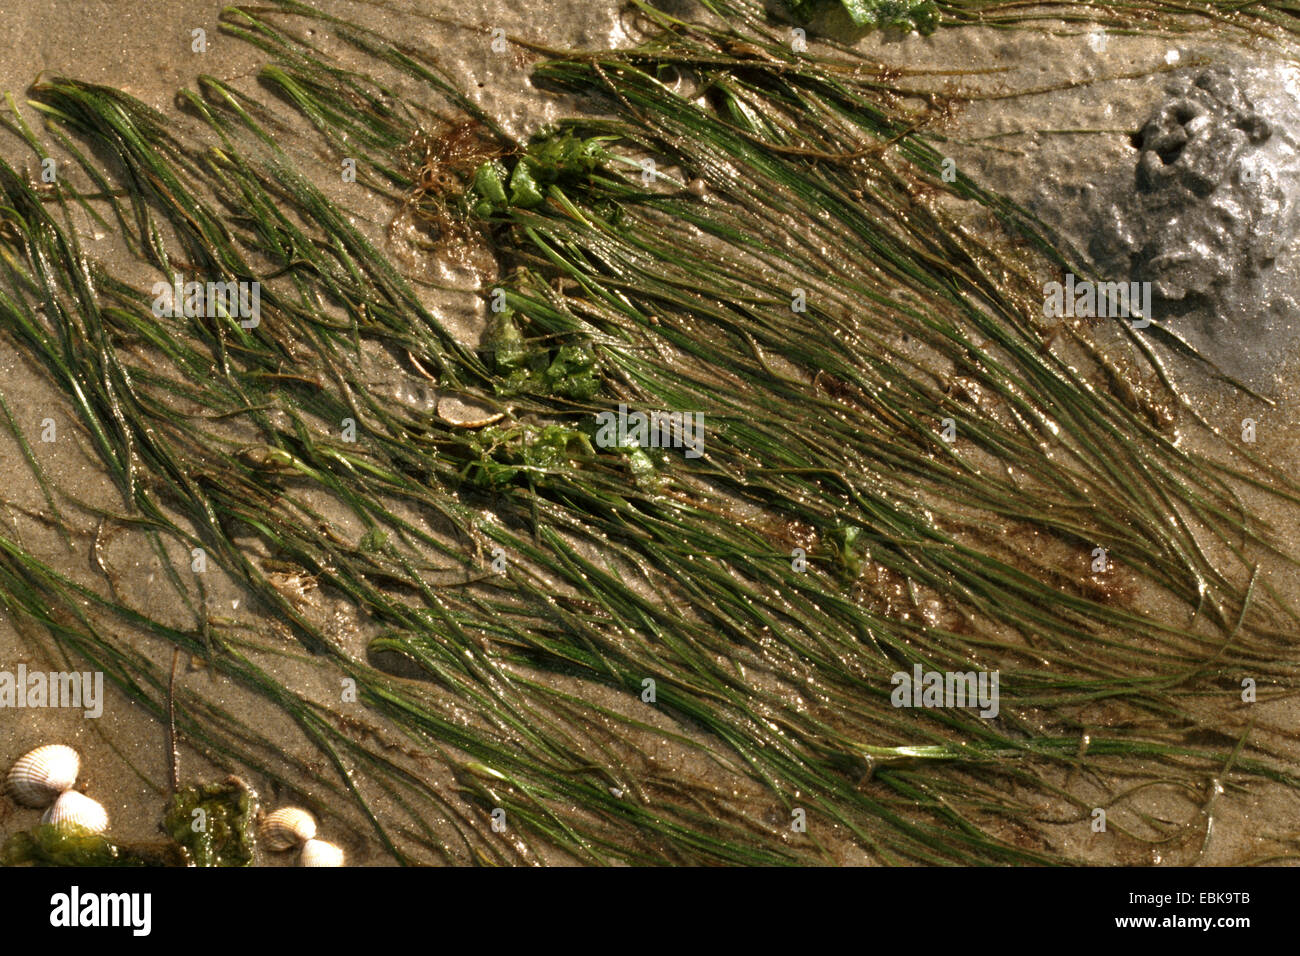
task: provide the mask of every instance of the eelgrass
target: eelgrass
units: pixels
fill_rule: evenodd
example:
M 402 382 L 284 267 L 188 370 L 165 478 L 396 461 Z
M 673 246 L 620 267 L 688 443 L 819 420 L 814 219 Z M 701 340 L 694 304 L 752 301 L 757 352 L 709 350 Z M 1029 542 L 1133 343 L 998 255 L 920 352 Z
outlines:
M 185 131 L 119 91 L 61 78 L 37 83 L 33 103 L 97 189 L 41 194 L 2 160 L 0 324 L 69 396 L 124 505 L 103 519 L 147 535 L 195 623 L 180 629 L 141 613 L 132 595 L 86 587 L 0 534 L 0 599 L 14 619 L 43 628 L 162 718 L 167 670 L 130 636 L 144 633 L 187 652 L 292 718 L 331 768 L 325 775 L 183 681 L 176 702 L 179 733 L 214 759 L 302 790 L 325 807 L 355 803 L 396 860 L 779 863 L 841 860 L 850 842 L 881 863 L 1070 863 L 1041 838 L 1046 822 L 1088 821 L 1097 801 L 1060 782 L 1073 770 L 1102 783 L 1107 807 L 1152 784 L 1205 798 L 1217 773 L 1239 786 L 1297 782 L 1291 760 L 1230 709 L 1242 676 L 1289 689 L 1294 612 L 1254 572 L 1258 560 L 1292 560 L 1254 516 L 1248 491 L 1294 504 L 1297 486 L 1259 461 L 1243 473 L 1177 445 L 1094 352 L 1083 369 L 1046 347 L 1035 315 L 1044 271 L 1067 263 L 1035 221 L 965 177 L 948 184 L 916 110 L 899 104 L 900 82 L 852 58 L 793 53 L 754 2 L 705 3 L 719 20 L 694 25 L 638 2 L 654 35 L 639 49 L 552 56 L 536 78 L 591 95 L 610 118 L 573 120 L 520 145 L 458 93 L 426 53 L 286 0 L 274 8 L 228 8 L 224 27 L 272 57 L 260 75 L 273 100 L 209 76 L 184 95 L 198 123 Z M 355 158 L 358 183 L 430 231 L 434 255 L 456 237 L 488 243 L 507 271 L 485 349 L 458 342 L 422 304 L 418 282 L 375 247 L 282 142 L 286 104 L 318 130 L 325 169 Z M 249 589 L 300 644 L 305 665 L 354 680 L 369 716 L 344 720 L 258 663 L 285 648 L 213 616 L 174 544 L 196 549 Z M 263 282 L 261 320 L 157 318 L 146 295 L 83 254 L 72 215 L 80 207 L 164 276 Z M 363 342 L 506 415 L 479 430 L 379 396 L 362 370 Z M 704 414 L 705 455 L 594 445 L 594 414 L 623 404 Z M 890 675 L 913 668 L 1001 671 L 1001 714 L 893 708 Z M 373 629 L 365 658 L 348 649 L 249 552 L 247 539 L 363 610 Z M 1111 824 L 1121 841 L 1183 842 L 1194 858 L 1201 832 L 1136 812 Z M 983 206 L 1006 228 L 976 237 L 931 198 L 946 191 Z M 1032 18 L 1025 4 L 940 4 L 947 23 Z M 1089 583 L 1088 561 L 1099 546 L 1123 569 L 1131 594 Z M 378 79 L 387 70 L 427 84 L 429 103 L 405 103 Z M 326 26 L 367 68 L 347 69 L 303 29 Z M 1098 4 L 1102 16 L 1175 14 L 1169 4 Z M 27 443 L 22 447 L 51 504 L 76 500 L 48 483 Z M 396 678 L 375 664 L 407 658 L 422 680 Z M 689 70 L 704 96 L 683 98 L 668 80 Z M 454 164 L 437 143 L 472 129 Z M 808 811 L 808 833 L 787 839 L 793 808 Z M 531 192 L 496 190 L 524 165 Z M 505 809 L 510 837 L 491 831 L 492 809 Z M 1156 595 L 1180 614 L 1142 613 Z M 1250 4 L 1275 20 L 1288 4 Z M 38 156 L 42 140 L 14 119 Z M 430 161 L 453 180 L 428 180 Z

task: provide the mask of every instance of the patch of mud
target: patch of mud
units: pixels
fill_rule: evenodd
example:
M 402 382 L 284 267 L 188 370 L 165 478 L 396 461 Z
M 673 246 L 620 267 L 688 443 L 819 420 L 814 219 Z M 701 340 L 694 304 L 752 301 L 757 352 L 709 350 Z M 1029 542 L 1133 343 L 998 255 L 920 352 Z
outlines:
M 1189 345 L 1224 374 L 1264 396 L 1280 396 L 1287 364 L 1300 353 L 1300 314 L 1295 247 L 1300 160 L 1300 75 L 1293 51 L 1243 36 L 1236 42 L 1195 29 L 1175 34 L 1110 35 L 1096 26 L 1045 22 L 1041 31 L 970 28 L 918 38 L 869 37 L 861 46 L 917 88 L 968 100 L 931 124 L 938 143 L 963 174 L 1007 196 L 1032 214 L 1104 282 L 1151 282 L 1154 327 L 1144 335 L 1183 389 L 1200 394 L 1216 388 L 1210 367 L 1186 358 Z M 1119 347 L 1120 337 L 1100 319 L 1095 334 Z
M 1300 166 L 1297 70 L 1279 64 L 1252 68 L 1222 65 L 1176 75 L 1165 88 L 1165 98 L 1134 139 L 1138 152 L 1135 176 L 1092 212 L 1097 227 L 1088 250 L 1102 276 L 1151 283 L 1155 320 L 1175 331 L 1227 373 L 1255 387 L 1272 391 L 1281 357 L 1295 348 L 1300 310 L 1296 300 L 1296 205 Z

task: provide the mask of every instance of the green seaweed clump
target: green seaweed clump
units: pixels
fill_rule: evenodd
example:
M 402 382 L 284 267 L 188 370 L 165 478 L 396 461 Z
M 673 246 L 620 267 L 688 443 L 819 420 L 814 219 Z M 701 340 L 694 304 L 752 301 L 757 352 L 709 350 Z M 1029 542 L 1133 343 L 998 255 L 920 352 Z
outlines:
M 582 401 L 591 400 L 601 389 L 600 366 L 594 351 L 588 343 L 562 345 L 553 350 L 532 346 L 525 340 L 512 309 L 495 314 L 482 345 L 496 373 L 505 380 L 496 384 L 497 393 L 505 395 L 527 393 L 559 397 Z
M 485 218 L 512 206 L 527 209 L 535 208 L 544 202 L 546 189 L 552 184 L 579 181 L 591 175 L 606 157 L 602 142 L 607 138 L 597 137 L 583 140 L 567 130 L 562 133 L 542 136 L 529 145 L 511 172 L 502 162 L 495 160 L 485 163 L 475 172 L 471 193 L 471 204 L 475 214 Z
M 174 795 L 164 818 L 164 828 L 180 846 L 186 865 L 201 867 L 252 866 L 256 842 L 253 831 L 256 803 L 253 792 L 239 778 L 232 777 L 222 782 L 184 788 Z
M 358 550 L 364 553 L 374 553 L 383 552 L 388 545 L 389 533 L 377 528 L 372 528 L 361 536 L 358 542 Z
M 855 525 L 848 525 L 837 529 L 829 536 L 834 562 L 843 583 L 848 584 L 860 579 L 870 560 L 870 555 L 865 538 L 863 529 Z
M 6 866 L 29 864 L 43 866 L 102 866 L 106 867 L 135 865 L 102 835 L 66 831 L 44 824 L 27 831 L 16 834 L 8 840 L 0 854 L 0 863 Z
M 64 829 L 47 824 L 41 824 L 28 831 L 17 833 L 8 840 L 0 851 L 0 865 L 9 866 L 28 865 L 62 867 L 133 867 L 181 865 L 171 845 L 145 848 L 129 848 L 116 845 L 102 835 Z
M 511 483 L 522 473 L 528 473 L 534 484 L 545 486 L 548 475 L 569 470 L 569 458 L 578 453 L 594 458 L 595 452 L 588 436 L 582 432 L 560 425 L 537 426 L 525 424 L 513 424 L 505 426 L 492 426 L 467 434 L 464 443 L 472 457 L 461 474 L 469 483 L 487 489 L 500 489 Z
M 654 493 L 662 490 L 663 480 L 654 461 L 648 452 L 637 445 L 622 445 L 615 448 L 626 457 L 628 472 L 639 490 L 646 493 Z
M 549 357 L 549 361 L 540 373 L 543 390 L 547 394 L 584 401 L 593 398 L 600 390 L 599 364 L 591 345 L 580 343 L 560 346 Z
M 940 13 L 933 0 L 784 0 L 793 15 L 804 21 L 809 20 L 824 10 L 837 4 L 843 8 L 856 26 L 871 29 L 888 29 L 915 30 L 924 35 L 929 35 L 937 29 L 940 21 Z
M 466 433 L 461 442 L 470 459 L 461 472 L 462 478 L 474 486 L 488 490 L 502 490 L 522 474 L 537 488 L 553 488 L 556 476 L 570 475 L 575 471 L 574 459 L 593 459 L 599 454 L 587 432 L 556 424 L 540 426 L 522 423 L 496 425 Z M 637 488 L 644 493 L 658 492 L 662 488 L 663 478 L 654 459 L 648 451 L 634 444 L 615 446 L 607 450 L 621 457 Z

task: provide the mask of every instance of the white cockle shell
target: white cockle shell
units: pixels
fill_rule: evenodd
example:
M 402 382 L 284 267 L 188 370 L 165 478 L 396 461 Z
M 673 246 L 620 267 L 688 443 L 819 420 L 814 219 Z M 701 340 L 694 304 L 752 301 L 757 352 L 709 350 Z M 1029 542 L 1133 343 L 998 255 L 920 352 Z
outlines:
M 7 779 L 8 790 L 16 801 L 29 807 L 41 807 L 50 805 L 59 794 L 72 788 L 75 784 L 80 768 L 80 757 L 74 749 L 65 745 L 55 744 L 36 748 L 18 759 L 9 772 Z
M 317 832 L 317 825 L 313 816 L 305 810 L 295 807 L 283 807 L 267 815 L 262 822 L 260 829 L 262 838 L 269 849 L 277 851 L 287 850 L 301 845 L 314 838 Z
M 306 867 L 344 867 L 345 856 L 343 850 L 325 841 L 316 839 L 309 839 L 303 845 L 298 865 Z
M 96 801 L 74 790 L 68 790 L 61 794 L 55 802 L 43 815 L 42 822 L 53 826 L 62 831 L 101 834 L 108 829 L 109 822 L 107 813 L 104 807 Z

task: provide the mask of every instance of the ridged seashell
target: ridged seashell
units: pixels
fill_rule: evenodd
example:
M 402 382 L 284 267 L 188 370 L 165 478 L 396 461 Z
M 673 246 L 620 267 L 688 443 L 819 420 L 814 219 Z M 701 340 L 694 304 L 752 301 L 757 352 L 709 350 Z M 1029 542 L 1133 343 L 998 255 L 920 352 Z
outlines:
M 70 790 L 61 794 L 55 802 L 45 813 L 42 818 L 43 823 L 50 824 L 61 830 L 100 834 L 107 830 L 109 822 L 106 810 L 96 801 L 76 791 Z
M 303 845 L 299 861 L 299 866 L 310 867 L 344 867 L 345 857 L 343 850 L 325 841 L 316 839 L 309 839 Z
M 436 414 L 444 423 L 463 428 L 478 428 L 498 422 L 505 417 L 505 412 L 488 406 L 470 396 L 464 396 L 448 394 L 439 398 L 436 408 Z
M 282 851 L 305 843 L 316 837 L 317 827 L 315 819 L 309 812 L 296 807 L 285 807 L 276 810 L 265 817 L 261 825 L 261 836 L 270 850 Z
M 65 745 L 56 744 L 39 747 L 19 758 L 12 767 L 7 777 L 8 790 L 16 801 L 30 807 L 48 806 L 59 794 L 72 788 L 75 784 L 80 768 L 80 757 L 74 749 Z

